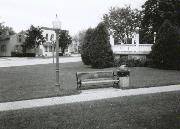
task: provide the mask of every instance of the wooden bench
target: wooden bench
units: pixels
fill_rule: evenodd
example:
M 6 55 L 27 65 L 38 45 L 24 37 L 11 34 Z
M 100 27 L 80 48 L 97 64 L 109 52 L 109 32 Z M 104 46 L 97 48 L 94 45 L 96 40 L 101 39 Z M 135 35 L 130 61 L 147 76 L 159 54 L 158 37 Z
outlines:
M 94 71 L 90 72 L 78 72 L 76 73 L 77 85 L 77 89 L 81 88 L 82 86 L 83 85 L 97 83 L 110 83 L 112 82 L 114 87 L 114 85 L 118 85 L 119 81 L 119 78 L 117 76 L 117 72 L 113 71 Z

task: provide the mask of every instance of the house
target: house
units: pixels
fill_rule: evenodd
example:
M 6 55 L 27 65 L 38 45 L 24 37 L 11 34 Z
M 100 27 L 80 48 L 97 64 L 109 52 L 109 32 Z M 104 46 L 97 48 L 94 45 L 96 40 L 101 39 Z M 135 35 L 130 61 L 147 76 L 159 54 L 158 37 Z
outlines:
M 132 37 L 133 38 L 128 39 L 124 39 L 124 42 L 119 42 L 115 39 L 114 39 L 112 35 L 110 37 L 110 41 L 111 47 L 115 56 L 118 57 L 126 56 L 128 59 L 133 58 L 146 58 L 147 55 L 151 52 L 151 48 L 153 44 L 140 44 L 139 41 L 139 33 L 137 32 L 135 32 Z
M 80 47 L 78 46 L 80 46 L 78 41 L 72 40 L 72 44 L 70 44 L 68 48 L 69 50 L 69 52 L 73 53 L 78 54 L 80 50 Z
M 23 50 L 22 46 L 25 41 L 25 32 L 21 31 L 23 32 L 21 32 L 17 34 L 11 35 L 7 34 L 5 35 L 1 35 L 0 46 L 0 56 L 12 56 L 13 51 L 14 52 L 18 53 L 22 53 L 23 51 Z M 32 49 L 29 50 L 28 48 L 26 51 L 26 53 L 36 53 L 37 56 L 53 56 L 53 52 L 55 49 L 55 44 L 56 36 L 55 31 L 51 28 L 45 27 L 41 27 L 42 31 L 43 38 L 44 36 L 46 40 L 45 43 L 41 44 L 38 48 Z
M 37 50 L 36 53 L 37 56 L 53 56 L 53 51 L 55 51 L 55 46 L 56 34 L 53 28 L 43 27 L 41 27 L 42 31 L 43 38 L 44 36 L 46 40 L 45 43 L 41 44 Z
M 56 38 L 56 34 L 53 28 L 43 27 L 41 27 L 42 31 L 43 38 L 44 36 L 46 40 L 43 44 L 42 43 L 36 51 L 36 55 L 39 56 L 53 56 L 53 52 L 55 56 L 56 51 L 55 48 L 56 48 L 55 46 L 56 42 L 55 44 Z M 69 53 L 71 50 L 69 46 L 65 51 L 65 53 Z M 61 49 L 59 49 L 59 54 L 61 51 Z
M 0 56 L 12 56 L 12 52 L 22 52 L 22 45 L 24 41 L 24 34 L 22 33 L 18 33 L 20 34 L 8 35 L 10 34 L 1 35 L 0 46 Z

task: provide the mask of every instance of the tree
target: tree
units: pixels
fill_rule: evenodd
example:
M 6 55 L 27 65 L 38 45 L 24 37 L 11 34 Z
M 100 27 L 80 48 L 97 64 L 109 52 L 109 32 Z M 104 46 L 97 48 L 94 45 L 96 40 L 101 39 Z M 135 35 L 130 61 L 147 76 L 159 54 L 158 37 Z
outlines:
M 110 43 L 109 34 L 108 30 L 105 24 L 103 23 L 99 23 L 98 25 L 93 32 L 93 34 L 91 38 L 92 38 L 91 41 L 93 41 L 89 44 L 90 58 L 90 65 L 94 68 L 103 68 L 112 67 L 113 65 L 114 60 L 113 55 L 113 54 Z
M 10 27 L 2 25 L 4 24 L 2 23 L 0 23 L 0 40 L 2 40 L 8 36 L 10 35 L 14 35 L 15 34 L 14 30 Z
M 93 36 L 94 30 L 95 29 L 89 28 L 86 32 L 84 36 L 83 42 L 82 43 L 81 52 L 81 56 L 82 60 L 85 65 L 90 65 L 91 63 L 91 57 L 90 52 L 91 54 L 91 48 L 89 47 L 93 46 L 91 44 L 93 40 Z
M 74 35 L 72 40 L 78 45 L 78 52 L 80 53 L 82 48 L 82 44 L 83 44 L 86 31 L 84 30 L 83 30 L 78 33 L 79 34 Z
M 59 47 L 61 48 L 63 55 L 65 51 L 65 48 L 66 50 L 68 46 L 72 43 L 72 39 L 71 36 L 70 36 L 68 31 L 66 30 L 61 30 L 59 36 Z
M 151 54 L 150 55 L 150 56 L 152 60 L 153 65 L 158 68 L 171 69 L 180 69 L 180 39 L 177 27 L 174 27 L 169 20 L 165 20 L 165 21 L 160 28 L 157 34 L 156 43 L 153 45 Z
M 25 46 L 22 48 L 26 49 L 30 49 L 37 48 L 39 45 L 44 43 L 45 42 L 45 38 L 43 37 L 41 28 L 39 27 L 34 27 L 32 24 L 30 28 L 30 30 L 29 28 L 26 32 L 26 37 L 25 42 L 23 46 Z M 23 50 L 24 52 L 26 51 L 24 50 Z
M 160 26 L 161 26 L 165 19 L 167 19 L 174 25 L 179 26 L 180 24 L 179 4 L 180 2 L 177 0 L 147 0 L 143 6 L 142 16 L 141 27 L 141 33 L 140 37 L 141 41 L 140 42 L 154 43 L 153 42 L 153 34 L 158 31 Z
M 130 6 L 123 8 L 116 7 L 112 7 L 109 11 L 109 13 L 104 15 L 103 18 L 104 21 L 106 25 L 109 28 L 110 32 L 114 35 L 112 36 L 122 42 L 124 38 L 131 38 L 133 33 L 135 32 L 137 27 L 139 27 L 141 17 L 140 12 L 140 11 L 136 9 L 132 10 Z

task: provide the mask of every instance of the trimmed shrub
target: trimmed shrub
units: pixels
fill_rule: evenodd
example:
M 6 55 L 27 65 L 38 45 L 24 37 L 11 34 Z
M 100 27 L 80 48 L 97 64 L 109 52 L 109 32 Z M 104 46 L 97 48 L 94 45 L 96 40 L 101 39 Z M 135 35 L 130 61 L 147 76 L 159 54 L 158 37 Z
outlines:
M 157 34 L 156 43 L 153 45 L 152 50 L 150 54 L 150 57 L 152 61 L 153 66 L 157 68 L 168 69 L 180 69 L 180 43 L 179 38 L 178 29 L 171 24 L 169 20 L 165 20 L 161 27 L 160 28 Z
M 112 67 L 113 65 L 114 60 L 113 55 L 112 49 L 111 48 L 109 34 L 107 29 L 104 23 L 100 23 L 95 29 L 93 35 L 92 43 L 91 43 L 89 48 L 90 52 L 90 61 L 91 59 L 90 63 L 93 68 L 103 68 Z
M 127 61 L 127 66 L 130 67 L 143 67 L 147 66 L 146 60 L 144 59 L 131 59 Z
M 84 40 L 82 46 L 81 52 L 81 56 L 82 60 L 85 65 L 90 65 L 91 64 L 90 49 L 90 45 L 92 42 L 94 29 L 89 28 L 86 32 L 85 35 Z

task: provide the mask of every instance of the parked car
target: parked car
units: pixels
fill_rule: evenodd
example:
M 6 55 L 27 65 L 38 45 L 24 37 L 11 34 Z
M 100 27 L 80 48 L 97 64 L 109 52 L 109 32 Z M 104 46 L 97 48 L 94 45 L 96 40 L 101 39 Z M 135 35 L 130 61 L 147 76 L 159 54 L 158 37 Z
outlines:
M 67 56 L 71 56 L 71 53 L 69 52 L 65 52 L 64 55 Z
M 61 52 L 59 52 L 59 56 L 63 56 L 63 53 Z

